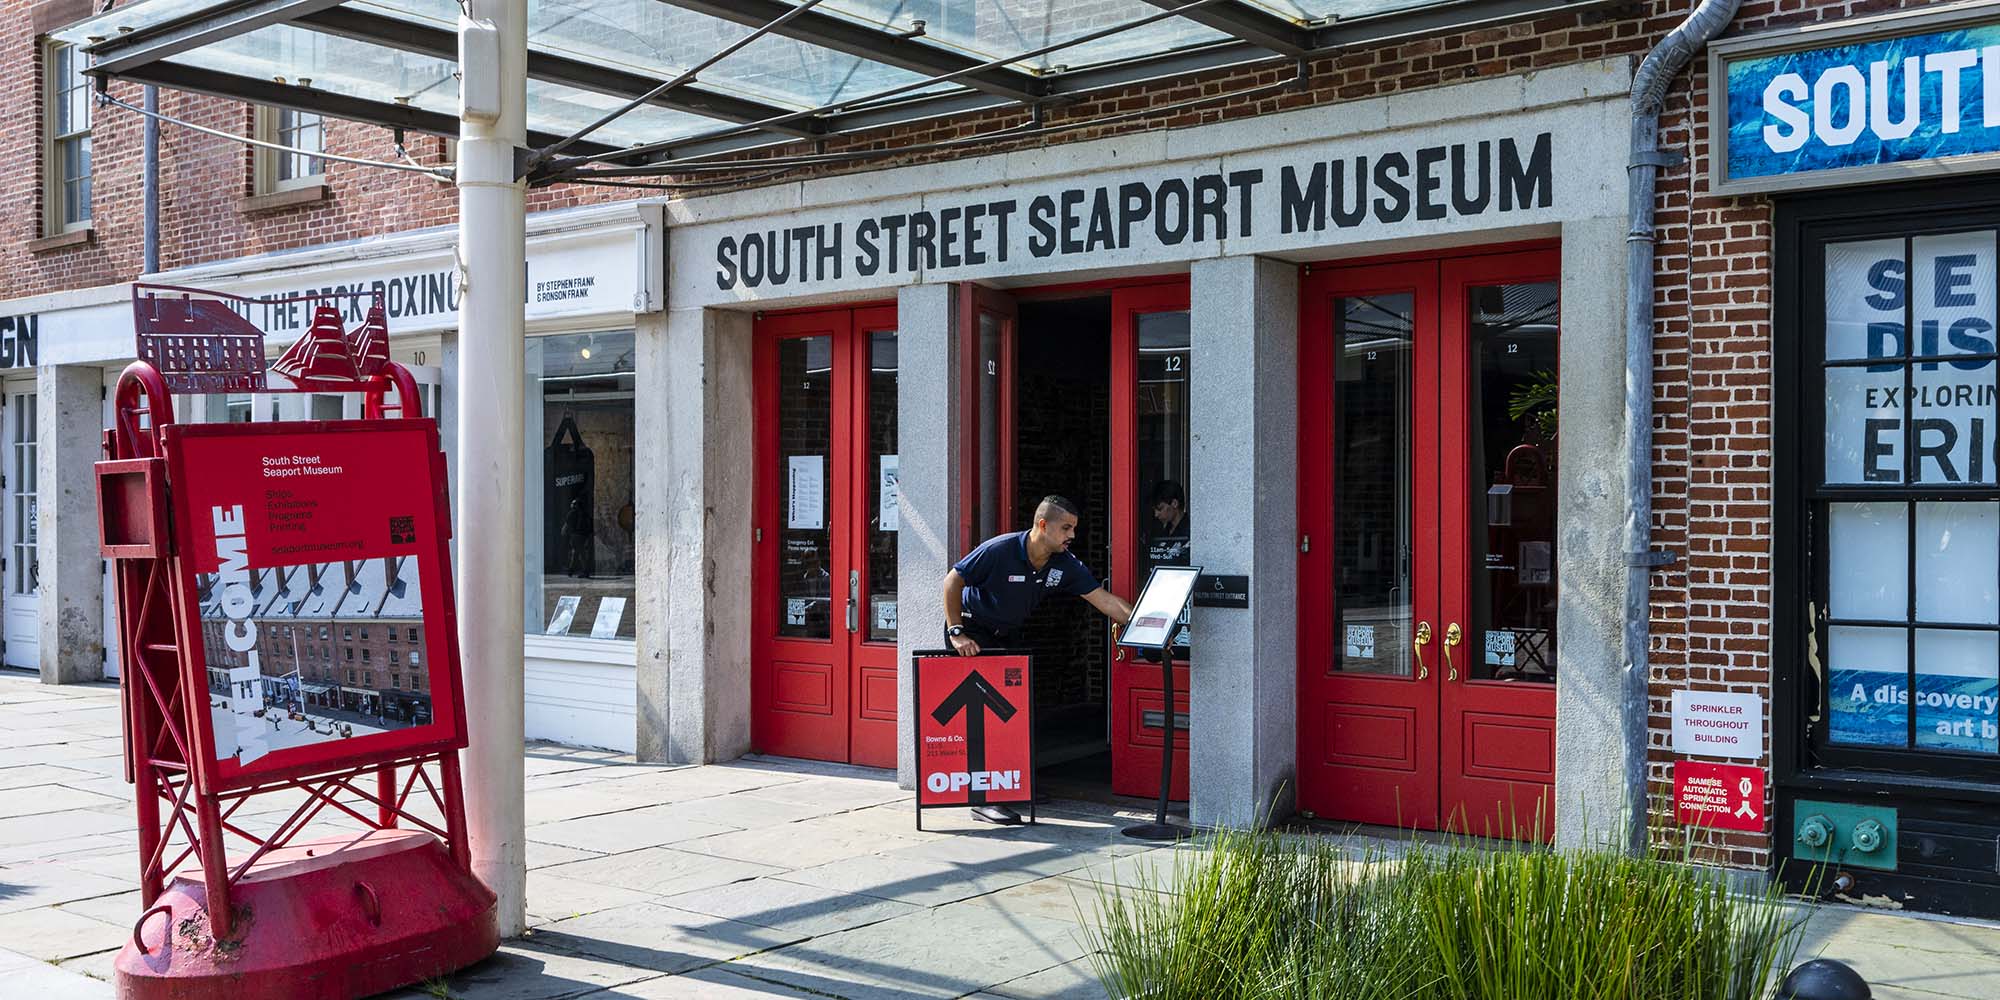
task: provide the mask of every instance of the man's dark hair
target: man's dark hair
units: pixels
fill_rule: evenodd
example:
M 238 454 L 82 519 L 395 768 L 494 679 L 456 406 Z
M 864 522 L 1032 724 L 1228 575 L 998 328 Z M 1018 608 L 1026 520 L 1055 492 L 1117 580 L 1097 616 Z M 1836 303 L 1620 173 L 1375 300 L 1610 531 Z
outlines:
M 1150 503 L 1154 505 L 1169 502 L 1177 503 L 1184 507 L 1186 506 L 1186 497 L 1183 487 L 1177 482 L 1170 479 L 1162 479 L 1153 487 Z
M 1051 517 L 1057 512 L 1065 513 L 1072 517 L 1080 518 L 1079 507 L 1072 501 L 1059 495 L 1050 494 L 1044 497 L 1039 503 L 1035 512 L 1034 519 L 1038 522 Z

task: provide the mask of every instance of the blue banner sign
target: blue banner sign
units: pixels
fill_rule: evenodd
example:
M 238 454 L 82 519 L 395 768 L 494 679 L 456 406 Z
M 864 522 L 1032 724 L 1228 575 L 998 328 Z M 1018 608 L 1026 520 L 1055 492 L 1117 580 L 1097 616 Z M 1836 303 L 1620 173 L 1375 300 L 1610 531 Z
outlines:
M 1933 171 L 2000 166 L 2000 92 L 2000 10 L 1982 5 L 1986 23 L 1958 23 L 1946 30 L 1867 38 L 1867 25 L 1805 36 L 1816 41 L 1840 33 L 1843 43 L 1772 52 L 1773 39 L 1754 37 L 1718 46 L 1712 65 L 1727 87 L 1719 88 L 1713 133 L 1726 141 L 1715 157 L 1716 187 L 1721 193 L 1874 181 Z M 1893 30 L 1911 31 L 1910 17 L 1893 20 Z M 1966 161 L 1966 157 L 1992 157 L 1994 164 Z M 1953 21 L 1965 22 L 1964 10 L 1952 9 Z

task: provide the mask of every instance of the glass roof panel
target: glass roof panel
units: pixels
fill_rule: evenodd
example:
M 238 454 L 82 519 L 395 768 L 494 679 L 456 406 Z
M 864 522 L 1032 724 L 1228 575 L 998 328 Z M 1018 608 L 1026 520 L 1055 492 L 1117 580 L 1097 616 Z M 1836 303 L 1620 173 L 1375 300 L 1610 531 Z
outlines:
M 665 82 L 752 33 L 752 28 L 653 0 L 529 0 L 529 44 L 535 49 L 603 64 Z M 921 75 L 784 37 L 768 34 L 702 73 L 699 83 L 706 88 L 794 110 L 815 108 L 921 80 Z M 369 8 L 404 19 L 420 19 L 455 32 L 458 7 L 454 0 L 350 0 L 349 7 Z
M 915 21 L 924 20 L 924 33 L 918 40 L 959 51 L 985 61 L 1011 57 L 1161 12 L 1159 8 L 1140 0 L 1081 2 L 1077 0 L 827 0 L 816 10 L 829 11 L 898 34 L 913 30 Z M 1171 18 L 1089 42 L 1012 63 L 1019 68 L 1045 73 L 1061 66 L 1073 69 L 1226 40 L 1231 36 L 1184 17 Z
M 407 105 L 453 117 L 457 115 L 458 84 L 454 62 L 284 25 L 274 25 L 182 53 L 164 61 L 170 65 L 181 65 L 260 80 L 274 80 L 343 96 Z M 619 98 L 531 80 L 528 86 L 527 125 L 532 130 L 561 134 L 572 132 L 623 103 Z M 653 106 L 642 106 L 593 134 L 592 140 L 615 145 L 631 145 L 692 135 L 719 126 L 715 120 Z
M 1238 0 L 1294 21 L 1321 21 L 1352 20 L 1373 15 L 1430 6 L 1449 0 Z

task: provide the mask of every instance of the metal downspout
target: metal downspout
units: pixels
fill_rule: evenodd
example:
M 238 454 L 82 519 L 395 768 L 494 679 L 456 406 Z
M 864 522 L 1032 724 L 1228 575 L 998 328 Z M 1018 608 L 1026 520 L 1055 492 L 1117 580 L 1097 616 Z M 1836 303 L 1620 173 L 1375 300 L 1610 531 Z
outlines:
M 1650 666 L 1650 572 L 1673 561 L 1670 553 L 1652 551 L 1651 531 L 1655 229 L 1654 216 L 1658 170 L 1679 160 L 1658 150 L 1659 122 L 1669 84 L 1735 16 L 1741 0 L 1703 0 L 1690 15 L 1645 57 L 1633 80 L 1628 188 L 1626 371 L 1627 510 L 1624 545 L 1628 569 L 1623 617 L 1625 682 L 1626 783 L 1631 807 L 1629 846 L 1637 852 L 1647 844 L 1647 748 Z
M 156 116 L 159 111 L 158 87 L 147 85 L 144 89 L 144 107 L 148 114 L 145 118 L 143 129 L 142 194 L 143 211 L 142 273 L 153 274 L 159 272 L 159 187 L 158 183 L 159 123 Z

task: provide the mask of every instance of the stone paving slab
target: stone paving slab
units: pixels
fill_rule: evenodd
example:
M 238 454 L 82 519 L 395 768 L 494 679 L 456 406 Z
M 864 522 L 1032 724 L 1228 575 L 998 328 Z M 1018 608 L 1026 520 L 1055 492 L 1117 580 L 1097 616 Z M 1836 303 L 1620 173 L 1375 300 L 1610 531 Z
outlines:
M 968 996 L 997 1000 L 1100 1000 L 1082 929 L 1107 887 L 1163 882 L 1189 847 L 1148 846 L 1119 836 L 1118 829 L 1149 814 L 1143 804 L 1049 803 L 1033 827 L 994 828 L 953 809 L 927 813 L 920 833 L 907 794 L 882 771 L 762 757 L 703 767 L 640 765 L 628 755 L 536 743 L 526 746 L 530 932 L 487 961 L 432 985 L 464 1000 L 799 1000 L 868 1000 Z M 139 910 L 131 797 L 116 748 L 117 690 L 109 684 L 46 689 L 31 678 L 0 675 L 0 950 L 0 998 L 109 998 L 113 960 Z M 1827 907 L 1808 924 L 1807 951 L 1849 960 L 1870 979 L 1880 1000 L 1995 1000 L 2000 994 L 2000 925 Z M 299 796 L 278 795 L 245 808 L 243 824 L 264 830 L 281 819 Z M 352 828 L 353 821 L 330 815 L 317 829 Z M 400 1000 L 433 997 L 425 988 L 391 994 Z

